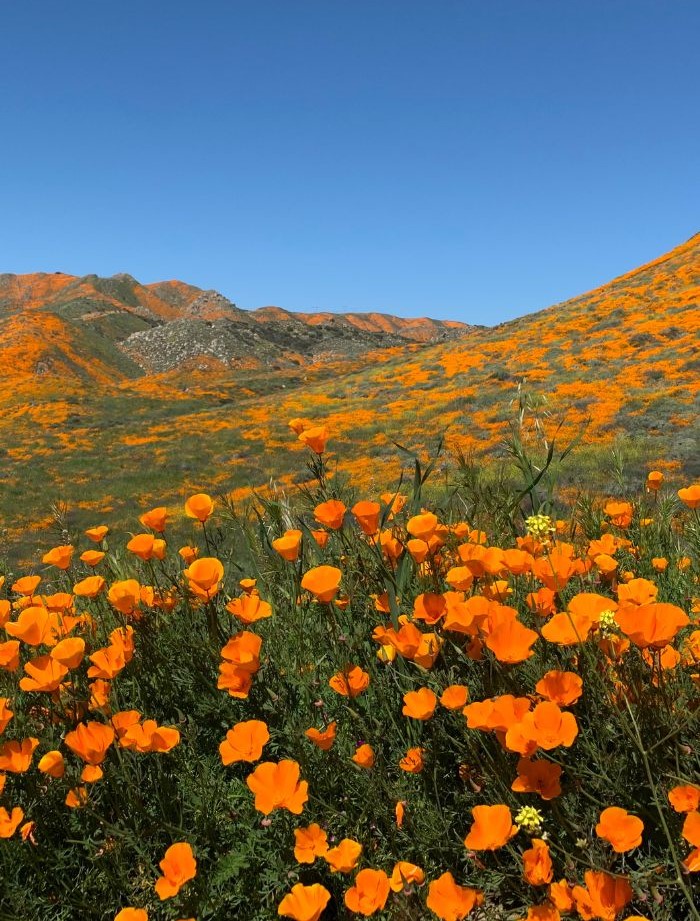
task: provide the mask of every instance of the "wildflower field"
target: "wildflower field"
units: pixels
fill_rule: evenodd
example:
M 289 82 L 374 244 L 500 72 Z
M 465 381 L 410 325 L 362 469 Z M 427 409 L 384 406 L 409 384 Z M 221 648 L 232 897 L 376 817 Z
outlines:
M 554 444 L 541 456 L 514 444 L 516 477 L 487 477 L 464 459 L 433 485 L 434 460 L 415 460 L 412 478 L 390 482 L 372 495 L 357 490 L 323 422 L 293 419 L 287 437 L 307 454 L 307 479 L 295 492 L 254 495 L 243 510 L 217 495 L 195 493 L 185 502 L 186 539 L 175 528 L 181 509 L 145 507 L 129 541 L 113 540 L 106 521 L 62 538 L 31 571 L 6 572 L 0 583 L 0 919 L 22 921 L 260 921 L 280 916 L 305 921 L 355 918 L 508 921 L 700 919 L 700 757 L 697 746 L 700 688 L 700 484 L 669 481 L 655 468 L 627 494 L 559 496 L 551 476 Z

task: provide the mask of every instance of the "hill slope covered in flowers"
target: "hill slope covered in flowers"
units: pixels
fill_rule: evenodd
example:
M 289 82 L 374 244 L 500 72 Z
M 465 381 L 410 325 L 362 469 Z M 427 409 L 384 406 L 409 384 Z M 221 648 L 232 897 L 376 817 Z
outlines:
M 287 452 L 284 418 L 324 415 L 356 481 L 371 485 L 377 468 L 394 476 L 400 467 L 394 441 L 410 448 L 445 430 L 449 449 L 490 461 L 498 455 L 519 384 L 548 394 L 549 409 L 562 417 L 561 440 L 586 429 L 578 479 L 603 476 L 597 447 L 620 444 L 633 455 L 637 475 L 659 462 L 697 476 L 700 451 L 699 408 L 700 235 L 663 257 L 578 298 L 494 328 L 438 329 L 376 317 L 346 316 L 339 331 L 325 315 L 295 317 L 271 307 L 256 312 L 256 320 L 213 294 L 175 282 L 143 287 L 128 277 L 75 279 L 70 276 L 0 276 L 0 310 L 4 315 L 0 397 L 3 462 L 0 518 L 5 548 L 44 541 L 51 502 L 67 502 L 75 521 L 86 523 L 95 513 L 105 511 L 117 522 L 133 524 L 137 502 L 160 502 L 203 487 L 243 496 L 247 487 L 263 487 L 271 477 L 288 484 L 305 476 L 300 456 Z M 218 358 L 210 334 L 228 317 L 273 336 L 246 344 L 235 372 Z M 163 329 L 171 328 L 173 355 L 196 339 L 191 330 L 205 330 L 197 358 L 172 367 L 161 363 Z M 300 328 L 313 337 L 320 328 L 333 348 L 319 350 L 298 338 Z M 431 345 L 433 334 L 459 337 Z M 365 335 L 361 350 L 352 349 L 353 340 Z

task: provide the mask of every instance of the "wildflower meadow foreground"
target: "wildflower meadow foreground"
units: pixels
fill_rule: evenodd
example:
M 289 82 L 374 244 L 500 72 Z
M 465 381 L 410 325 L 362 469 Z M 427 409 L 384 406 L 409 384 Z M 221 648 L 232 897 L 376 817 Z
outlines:
M 0 581 L 0 918 L 21 921 L 260 921 L 280 916 L 298 921 L 359 917 L 499 921 L 700 919 L 700 757 L 697 744 L 700 707 L 700 485 L 666 484 L 657 469 L 629 495 L 579 495 L 566 508 L 542 490 L 537 466 L 519 488 L 477 488 L 457 465 L 441 488 L 431 484 L 432 464 L 415 463 L 415 477 L 363 496 L 345 479 L 324 425 L 296 418 L 289 425 L 309 460 L 310 478 L 295 494 L 255 496 L 244 512 L 202 492 L 191 496 L 184 507 L 189 542 L 170 539 L 183 510 L 163 507 L 145 510 L 129 542 L 114 539 L 103 522 L 49 550 L 34 573 L 7 573 Z

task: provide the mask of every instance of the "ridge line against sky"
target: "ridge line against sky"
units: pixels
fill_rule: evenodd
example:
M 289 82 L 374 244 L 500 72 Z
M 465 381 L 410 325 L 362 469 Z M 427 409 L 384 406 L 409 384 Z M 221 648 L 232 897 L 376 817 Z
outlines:
M 697 232 L 700 191 L 695 155 L 700 145 L 695 38 L 700 32 L 700 4 L 679 0 L 670 8 L 652 0 L 561 2 L 554 0 L 444 0 L 436 5 L 412 0 L 359 0 L 351 5 L 310 0 L 291 5 L 283 0 L 123 3 L 117 8 L 76 0 L 60 6 L 40 0 L 7 6 L 0 43 L 0 111 L 7 134 L 0 153 L 0 272 L 128 273 L 144 282 L 173 278 L 221 292 L 244 308 L 271 304 L 295 311 L 379 312 L 492 325 L 573 298 L 664 254 Z

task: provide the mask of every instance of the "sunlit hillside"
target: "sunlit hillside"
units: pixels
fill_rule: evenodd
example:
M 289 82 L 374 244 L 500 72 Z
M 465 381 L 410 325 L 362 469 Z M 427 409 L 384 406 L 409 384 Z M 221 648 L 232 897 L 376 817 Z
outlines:
M 373 315 L 291 314 L 276 307 L 244 312 L 218 294 L 176 282 L 142 286 L 129 276 L 75 278 L 68 275 L 0 276 L 2 452 L 0 515 L 7 547 L 21 534 L 36 543 L 51 520 L 50 504 L 66 502 L 76 523 L 89 524 L 107 512 L 112 520 L 132 524 L 136 503 L 172 501 L 203 484 L 241 497 L 248 486 L 261 487 L 272 477 L 288 483 L 306 476 L 301 453 L 289 456 L 286 420 L 293 417 L 324 418 L 356 481 L 370 485 L 380 458 L 386 476 L 397 476 L 401 463 L 395 442 L 411 447 L 422 446 L 445 430 L 448 449 L 493 458 L 498 452 L 519 384 L 547 396 L 552 425 L 563 418 L 562 441 L 585 429 L 583 447 L 634 442 L 634 462 L 641 468 L 663 458 L 669 472 L 681 467 L 692 476 L 698 475 L 700 363 L 700 235 L 663 257 L 592 292 L 497 327 L 470 327 Z

